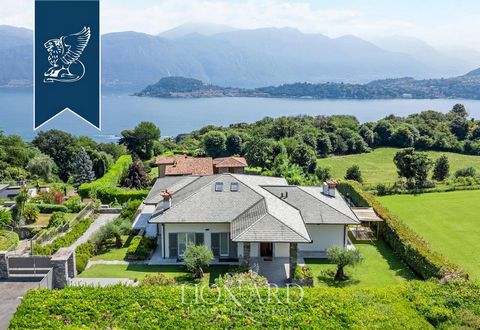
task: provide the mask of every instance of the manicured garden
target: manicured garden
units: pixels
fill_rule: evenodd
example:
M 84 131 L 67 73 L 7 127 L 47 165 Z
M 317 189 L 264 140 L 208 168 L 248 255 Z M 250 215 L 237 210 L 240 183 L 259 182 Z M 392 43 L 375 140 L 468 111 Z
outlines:
M 0 230 L 0 251 L 4 251 L 15 248 L 18 245 L 19 241 L 19 237 L 17 233 L 10 231 L 4 230 Z
M 480 322 L 480 287 L 478 283 L 453 282 L 443 285 L 437 283 L 413 281 L 406 284 L 380 288 L 359 289 L 355 288 L 305 288 L 303 297 L 298 289 L 280 289 L 276 294 L 261 288 L 258 295 L 249 288 L 225 290 L 204 289 L 200 297 L 199 290 L 192 288 L 145 286 L 136 287 L 114 286 L 105 288 L 93 287 L 71 287 L 61 290 L 31 290 L 23 299 L 10 325 L 10 329 L 49 329 L 66 328 L 127 329 L 232 329 L 236 328 L 321 329 L 478 329 Z
M 398 179 L 397 170 L 393 161 L 394 155 L 400 149 L 394 148 L 378 148 L 369 153 L 341 156 L 335 156 L 324 158 L 318 160 L 318 165 L 324 167 L 330 167 L 333 177 L 338 178 L 343 178 L 348 168 L 353 165 L 359 165 L 364 180 L 367 185 L 371 185 L 393 183 Z M 466 155 L 456 153 L 429 151 L 427 153 L 432 159 L 436 159 L 446 153 L 450 163 L 450 170 L 452 173 L 461 168 L 473 167 L 480 171 L 480 161 L 478 156 Z
M 450 260 L 460 265 L 475 279 L 480 278 L 480 235 L 480 215 L 478 208 L 480 197 L 480 191 L 462 191 L 439 193 L 430 193 L 418 195 L 396 195 L 380 197 L 377 199 L 393 213 L 430 243 L 432 249 L 442 254 Z
M 346 275 L 350 278 L 345 281 L 335 281 L 333 277 L 335 273 L 336 266 L 329 263 L 328 259 L 322 259 L 306 258 L 305 262 L 312 271 L 314 278 L 315 286 L 354 287 L 383 287 L 388 285 L 397 284 L 416 279 L 415 274 L 403 263 L 396 257 L 388 246 L 382 241 L 374 242 L 355 242 L 355 247 L 360 253 L 363 260 L 355 267 L 346 267 Z
M 178 265 L 157 265 L 153 266 L 141 264 L 119 265 L 113 265 L 97 264 L 83 271 L 79 276 L 83 278 L 124 278 L 140 280 L 148 274 L 153 275 L 161 272 L 167 276 L 175 279 L 179 283 L 199 283 L 193 277 L 183 266 Z M 207 284 L 213 284 L 214 279 L 223 274 L 229 271 L 229 265 L 212 265 L 206 272 L 205 276 L 201 281 Z

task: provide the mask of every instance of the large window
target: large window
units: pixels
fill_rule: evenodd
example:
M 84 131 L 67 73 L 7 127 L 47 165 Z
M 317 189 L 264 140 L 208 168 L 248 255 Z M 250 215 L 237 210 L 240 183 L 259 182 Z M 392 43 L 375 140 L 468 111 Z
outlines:
M 228 256 L 229 254 L 229 248 L 228 233 L 221 233 L 219 234 L 220 256 Z
M 222 192 L 223 190 L 223 183 L 221 182 L 216 182 L 215 185 L 215 191 L 218 192 Z
M 183 256 L 187 246 L 193 244 L 195 244 L 195 233 L 178 233 L 178 252 L 179 256 Z

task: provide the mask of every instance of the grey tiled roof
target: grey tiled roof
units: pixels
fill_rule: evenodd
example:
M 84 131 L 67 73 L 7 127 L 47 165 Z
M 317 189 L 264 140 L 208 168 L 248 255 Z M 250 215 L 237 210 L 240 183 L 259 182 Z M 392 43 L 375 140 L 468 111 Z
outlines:
M 144 201 L 144 204 L 152 204 L 156 205 L 158 203 L 162 200 L 160 193 L 165 190 L 173 191 L 177 191 L 198 178 L 197 176 L 167 176 L 161 179 L 157 179 L 153 187 Z
M 172 206 L 165 210 L 162 202 L 158 204 L 149 223 L 230 223 L 232 240 L 239 242 L 310 242 L 311 240 L 305 224 L 313 223 L 324 224 L 357 224 L 358 220 L 338 192 L 336 197 L 329 197 L 322 194 L 320 187 L 305 187 L 289 186 L 284 178 L 225 173 L 216 175 L 197 177 L 183 177 L 174 179 L 167 177 L 158 179 L 147 200 L 160 202 L 162 198 L 155 195 L 166 189 L 173 192 L 172 199 Z M 223 191 L 215 192 L 215 182 L 223 182 Z M 230 190 L 231 183 L 238 183 L 238 191 L 234 192 Z M 288 191 L 288 198 L 280 198 L 281 194 Z
M 321 187 L 286 186 L 263 186 L 263 188 L 287 203 L 300 210 L 305 223 L 310 224 L 358 224 L 359 222 L 357 218 L 348 205 L 343 199 L 338 191 L 336 191 L 335 197 L 324 195 Z M 284 197 L 282 198 L 282 193 Z

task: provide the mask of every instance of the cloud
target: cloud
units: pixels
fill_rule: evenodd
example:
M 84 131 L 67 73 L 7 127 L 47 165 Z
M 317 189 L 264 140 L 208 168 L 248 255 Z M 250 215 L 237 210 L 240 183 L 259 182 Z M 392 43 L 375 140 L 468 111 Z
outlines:
M 32 29 L 33 27 L 33 0 L 1 0 L 0 7 L 0 25 L 10 25 L 29 28 Z
M 455 17 L 450 17 L 450 12 L 447 7 L 443 8 L 439 3 L 435 10 L 447 17 L 437 17 L 428 11 L 433 8 L 427 6 L 418 13 L 408 9 L 410 4 L 406 2 L 396 9 L 384 2 L 372 8 L 355 1 L 342 6 L 338 5 L 334 1 L 322 2 L 323 6 L 318 6 L 319 2 L 304 0 L 239 0 L 235 1 L 216 0 L 101 0 L 102 33 L 130 30 L 152 34 L 156 34 L 185 23 L 196 22 L 205 22 L 223 24 L 238 28 L 250 29 L 262 27 L 293 27 L 305 32 L 321 33 L 333 37 L 351 34 L 368 39 L 391 35 L 404 35 L 418 37 L 437 45 L 457 44 L 476 48 L 480 48 L 477 41 L 477 36 L 480 31 L 480 20 L 472 15 L 464 8 L 455 13 Z M 33 0 L 0 0 L 0 24 L 12 25 L 33 28 Z

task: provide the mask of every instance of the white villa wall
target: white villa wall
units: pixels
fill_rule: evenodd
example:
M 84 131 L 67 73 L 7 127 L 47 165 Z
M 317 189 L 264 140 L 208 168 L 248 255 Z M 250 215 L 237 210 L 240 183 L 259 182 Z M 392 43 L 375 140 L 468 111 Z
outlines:
M 290 244 L 288 243 L 274 243 L 274 257 L 289 257 L 290 253 L 289 254 L 290 248 Z
M 309 233 L 313 241 L 312 243 L 302 243 L 298 244 L 298 249 L 301 251 L 324 251 L 329 248 L 335 246 L 344 247 L 345 243 L 344 241 L 345 235 L 345 225 L 316 225 L 308 224 L 306 226 Z
M 200 233 L 204 233 L 204 243 L 207 247 L 211 247 L 211 233 L 217 233 L 230 232 L 230 223 L 220 223 L 216 224 L 208 223 L 203 224 L 165 224 L 165 245 L 166 249 L 165 254 L 166 258 L 169 258 L 169 248 L 168 250 L 169 242 L 169 233 L 189 232 Z

